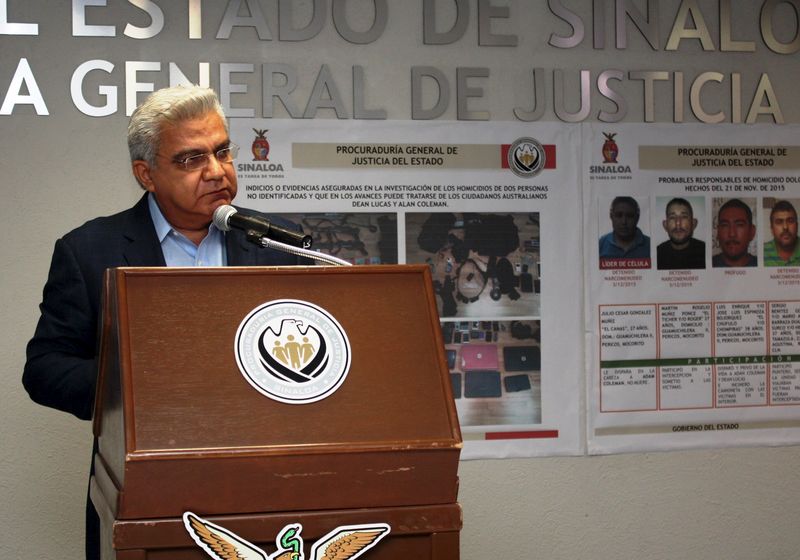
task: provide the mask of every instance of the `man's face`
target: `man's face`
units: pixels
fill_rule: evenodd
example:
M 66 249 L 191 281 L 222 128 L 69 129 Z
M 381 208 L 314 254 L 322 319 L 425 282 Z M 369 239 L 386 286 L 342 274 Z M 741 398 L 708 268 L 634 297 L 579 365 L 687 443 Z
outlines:
M 667 209 L 666 214 L 666 218 L 662 223 L 672 245 L 676 247 L 682 247 L 687 245 L 692 237 L 698 222 L 693 217 L 692 209 L 681 203 L 673 203 Z
M 776 246 L 787 251 L 793 251 L 797 241 L 798 226 L 797 223 L 797 213 L 790 210 L 781 210 L 773 212 L 770 223 L 772 232 Z
M 161 130 L 160 145 L 156 165 L 152 167 L 140 159 L 132 164 L 134 173 L 146 190 L 153 193 L 166 219 L 178 230 L 196 230 L 206 228 L 211 220 L 215 209 L 221 205 L 230 203 L 237 193 L 237 179 L 233 163 L 220 163 L 214 155 L 210 155 L 208 165 L 200 169 L 187 170 L 174 162 L 186 157 L 206 153 L 213 153 L 228 146 L 231 142 L 221 117 L 215 112 L 211 112 L 202 117 L 165 126 Z
M 613 233 L 616 238 L 623 241 L 631 241 L 635 236 L 638 219 L 636 208 L 632 204 L 625 202 L 618 202 L 612 206 L 610 213 L 610 217 L 612 224 Z
M 723 255 L 729 260 L 735 260 L 743 257 L 747 254 L 749 242 L 755 237 L 755 226 L 749 223 L 745 210 L 741 208 L 729 207 L 724 210 L 719 214 L 717 230 L 717 236 Z

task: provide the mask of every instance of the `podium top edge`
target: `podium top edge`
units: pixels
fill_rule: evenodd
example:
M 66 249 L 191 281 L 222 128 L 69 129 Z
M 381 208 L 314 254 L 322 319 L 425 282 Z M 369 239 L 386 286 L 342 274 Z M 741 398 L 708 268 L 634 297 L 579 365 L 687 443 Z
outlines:
M 208 267 L 116 267 L 107 269 L 123 276 L 154 275 L 180 275 L 189 273 L 203 275 L 224 275 L 229 274 L 252 275 L 262 274 L 266 272 L 277 274 L 295 274 L 299 272 L 346 274 L 395 274 L 399 273 L 418 274 L 430 268 L 425 264 L 380 264 L 378 265 L 330 266 L 319 265 L 311 266 L 305 265 L 283 266 L 230 266 Z

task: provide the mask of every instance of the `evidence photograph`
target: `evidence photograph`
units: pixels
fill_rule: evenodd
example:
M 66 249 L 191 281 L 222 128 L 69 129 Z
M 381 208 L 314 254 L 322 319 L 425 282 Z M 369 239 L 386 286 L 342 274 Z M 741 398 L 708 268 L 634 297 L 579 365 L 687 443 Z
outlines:
M 451 381 L 460 423 L 463 426 L 517 425 L 541 423 L 541 353 L 539 321 L 455 321 L 442 322 L 442 329 Z
M 397 215 L 392 213 L 283 213 L 280 215 L 302 226 L 304 232 L 312 237 L 312 249 L 340 258 L 357 265 L 368 264 L 398 264 L 397 241 Z
M 539 213 L 406 213 L 406 262 L 410 264 L 424 263 L 430 265 L 440 317 L 504 318 L 509 317 L 538 317 L 540 312 L 540 276 Z

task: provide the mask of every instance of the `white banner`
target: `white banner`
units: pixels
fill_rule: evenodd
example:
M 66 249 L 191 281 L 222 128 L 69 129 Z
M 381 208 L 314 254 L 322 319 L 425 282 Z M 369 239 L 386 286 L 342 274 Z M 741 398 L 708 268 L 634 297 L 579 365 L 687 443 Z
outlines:
M 800 137 L 797 127 L 654 125 L 584 125 L 584 146 L 589 185 L 584 191 L 587 294 L 588 451 L 594 453 L 742 445 L 800 443 L 800 245 L 797 241 L 797 210 L 800 206 Z
M 314 248 L 358 264 L 427 263 L 432 271 L 456 404 L 465 441 L 462 458 L 514 457 L 582 453 L 580 396 L 583 376 L 581 206 L 580 128 L 551 124 L 353 121 L 324 120 L 300 121 L 233 119 L 231 137 L 242 149 L 236 165 L 240 183 L 236 204 L 289 217 L 314 238 Z

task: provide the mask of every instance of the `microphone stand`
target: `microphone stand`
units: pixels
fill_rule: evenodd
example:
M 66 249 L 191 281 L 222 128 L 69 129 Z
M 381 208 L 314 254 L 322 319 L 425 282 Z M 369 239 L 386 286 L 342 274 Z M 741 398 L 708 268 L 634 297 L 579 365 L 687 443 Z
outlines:
M 246 232 L 247 240 L 260 246 L 266 248 L 274 249 L 294 255 L 309 258 L 322 263 L 335 266 L 352 266 L 352 264 L 340 258 L 303 248 L 297 247 L 281 242 L 270 239 L 266 236 L 254 230 L 250 230 Z

